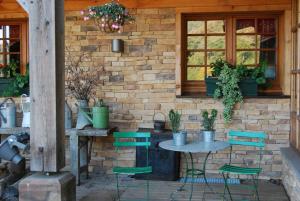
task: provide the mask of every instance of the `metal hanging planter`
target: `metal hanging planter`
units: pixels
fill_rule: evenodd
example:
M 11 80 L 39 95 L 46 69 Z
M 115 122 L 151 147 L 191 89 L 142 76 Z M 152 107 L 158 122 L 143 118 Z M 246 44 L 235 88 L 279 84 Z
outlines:
M 107 33 L 121 32 L 123 26 L 127 23 L 131 23 L 134 21 L 134 17 L 129 14 L 128 9 L 117 1 L 113 0 L 111 2 L 100 6 L 94 6 L 90 7 L 86 10 L 81 12 L 82 15 L 84 15 L 84 20 L 94 20 L 96 26 L 98 26 L 100 31 Z
M 112 50 L 112 52 L 119 53 L 123 53 L 124 51 L 124 41 L 121 39 L 113 39 L 112 42 L 112 46 L 111 44 Z

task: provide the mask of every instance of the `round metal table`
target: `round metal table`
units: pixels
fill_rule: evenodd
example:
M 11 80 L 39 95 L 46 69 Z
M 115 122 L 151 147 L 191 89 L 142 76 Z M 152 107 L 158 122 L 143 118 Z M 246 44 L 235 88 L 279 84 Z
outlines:
M 185 186 L 186 185 L 188 176 L 192 176 L 191 189 L 189 199 L 190 201 L 192 200 L 193 192 L 193 181 L 194 177 L 196 177 L 203 176 L 206 186 L 210 188 L 213 191 L 212 187 L 208 184 L 206 176 L 206 168 L 207 160 L 210 154 L 230 147 L 229 143 L 224 141 L 204 142 L 203 141 L 199 142 L 195 142 L 189 143 L 183 146 L 175 146 L 173 142 L 173 140 L 168 140 L 160 143 L 159 144 L 160 147 L 167 150 L 171 151 L 182 152 L 184 156 L 186 163 L 186 167 L 184 183 L 183 184 L 177 191 L 183 191 Z M 203 164 L 203 168 L 201 169 L 196 169 L 194 165 L 193 155 L 192 154 L 194 153 L 206 153 L 206 156 Z M 173 196 L 174 193 L 171 193 L 170 198 L 171 200 L 175 200 Z M 204 189 L 202 200 L 204 200 L 206 189 Z M 188 158 L 189 157 L 191 161 L 191 167 L 189 167 Z

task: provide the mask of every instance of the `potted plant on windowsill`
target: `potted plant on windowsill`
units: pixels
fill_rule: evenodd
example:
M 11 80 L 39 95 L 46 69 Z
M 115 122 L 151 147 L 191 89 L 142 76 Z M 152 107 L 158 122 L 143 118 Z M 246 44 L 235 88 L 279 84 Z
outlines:
M 174 145 L 177 146 L 182 146 L 186 144 L 186 140 L 187 136 L 186 132 L 182 131 L 179 131 L 179 129 L 181 122 L 181 113 L 180 115 L 178 111 L 174 111 L 172 108 L 169 113 L 170 125 L 173 133 L 173 137 Z
M 209 96 L 213 96 L 215 91 L 217 88 L 217 82 L 219 81 L 220 75 L 224 66 L 226 66 L 231 69 L 237 69 L 237 73 L 239 81 L 238 80 L 238 85 L 243 96 L 250 97 L 257 96 L 258 94 L 258 86 L 264 86 L 264 87 L 268 86 L 268 84 L 265 75 L 267 64 L 266 62 L 262 62 L 259 67 L 253 68 L 249 68 L 244 65 L 240 65 L 234 66 L 227 62 L 221 59 L 219 59 L 215 62 L 211 64 L 212 71 L 212 75 L 211 77 L 207 77 L 205 81 L 206 83 L 206 95 Z
M 218 111 L 216 109 L 212 109 L 210 116 L 209 113 L 207 110 L 205 110 L 202 112 L 202 127 L 204 128 L 201 132 L 203 139 L 204 142 L 213 142 L 215 139 L 215 128 L 214 130 L 215 121 L 217 117 Z
M 23 94 L 25 94 L 29 95 L 29 64 L 26 65 L 26 71 L 25 75 L 16 72 L 17 66 L 18 66 L 16 62 L 12 61 L 11 62 L 7 67 L 6 67 L 2 69 L 3 76 L 4 76 L 0 81 L 0 95 L 6 97 L 19 96 Z

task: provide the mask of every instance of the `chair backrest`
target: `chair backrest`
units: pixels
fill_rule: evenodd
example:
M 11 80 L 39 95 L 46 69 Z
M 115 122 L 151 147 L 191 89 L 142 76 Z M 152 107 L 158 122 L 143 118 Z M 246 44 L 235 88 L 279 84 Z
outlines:
M 148 148 L 151 144 L 149 140 L 151 133 L 147 132 L 114 132 L 114 134 L 113 135 L 115 140 L 113 144 L 116 148 L 123 147 L 131 147 L 142 146 Z M 143 138 L 145 139 L 144 141 L 136 140 L 139 138 Z M 135 139 L 135 141 L 132 140 Z M 128 140 L 123 140 L 126 139 Z
M 256 132 L 250 131 L 252 132 L 244 131 L 235 131 L 231 130 L 228 134 L 229 140 L 230 145 L 237 145 L 251 147 L 259 148 L 259 160 L 258 158 L 259 164 L 258 162 L 259 167 L 261 166 L 262 156 L 262 152 L 265 146 L 265 140 L 267 137 L 267 135 L 263 132 Z M 231 153 L 230 155 L 230 164 L 231 162 Z M 231 147 L 231 151 L 232 153 L 232 149 Z
M 265 147 L 265 143 L 266 135 L 264 132 L 253 132 L 235 131 L 229 131 L 229 135 L 228 133 L 229 139 L 229 143 L 232 145 L 236 145 L 247 146 L 263 148 Z
M 114 141 L 113 146 L 116 148 L 116 152 L 118 152 L 121 147 L 145 147 L 146 151 L 146 166 L 150 165 L 149 164 L 149 151 L 148 151 L 151 144 L 150 140 L 148 139 L 151 137 L 151 133 L 149 132 L 114 132 L 113 137 L 114 135 Z

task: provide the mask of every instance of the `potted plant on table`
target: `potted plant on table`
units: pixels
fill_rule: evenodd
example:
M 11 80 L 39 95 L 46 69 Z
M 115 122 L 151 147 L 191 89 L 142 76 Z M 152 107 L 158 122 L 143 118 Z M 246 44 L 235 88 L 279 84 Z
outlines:
M 216 109 L 212 109 L 211 113 L 209 116 L 209 112 L 206 110 L 202 112 L 202 127 L 204 128 L 201 132 L 203 137 L 203 141 L 206 142 L 213 142 L 215 138 L 215 128 L 214 130 L 215 121 L 217 117 L 218 111 Z
M 181 122 L 181 114 L 179 114 L 179 112 L 172 109 L 169 113 L 169 116 L 171 127 L 173 133 L 173 137 L 174 145 L 177 146 L 182 146 L 186 144 L 187 134 L 187 133 L 183 131 L 179 131 L 179 129 Z

